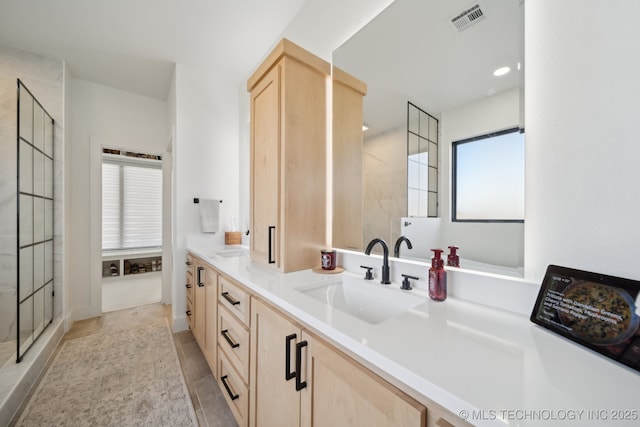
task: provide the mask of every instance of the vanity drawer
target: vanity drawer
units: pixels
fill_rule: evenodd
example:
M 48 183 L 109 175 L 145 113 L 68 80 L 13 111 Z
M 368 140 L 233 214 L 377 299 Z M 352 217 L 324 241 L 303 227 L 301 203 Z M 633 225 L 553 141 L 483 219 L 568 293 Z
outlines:
M 221 275 L 219 281 L 219 302 L 223 305 L 242 322 L 249 328 L 250 323 L 250 298 L 248 292 L 244 290 L 244 288 L 226 277 Z
M 248 426 L 248 413 L 249 399 L 248 388 L 228 360 L 224 352 L 219 352 L 218 363 L 219 367 L 218 371 L 219 375 L 218 383 L 221 391 L 231 410 L 239 426 Z
M 219 306 L 218 327 L 219 334 L 218 341 L 220 347 L 240 374 L 245 383 L 248 383 L 249 373 L 249 349 L 250 335 L 248 329 L 222 305 Z

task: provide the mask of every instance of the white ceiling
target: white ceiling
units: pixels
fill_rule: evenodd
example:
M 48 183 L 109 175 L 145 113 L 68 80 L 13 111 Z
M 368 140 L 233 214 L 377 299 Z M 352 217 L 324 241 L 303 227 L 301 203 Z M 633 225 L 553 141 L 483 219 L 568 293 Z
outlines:
M 73 77 L 94 82 L 159 99 L 166 99 L 175 62 L 202 70 L 211 70 L 212 77 L 241 82 L 277 41 L 286 27 L 304 4 L 306 0 L 91 0 L 0 0 L 0 43 L 66 61 Z
M 479 0 L 486 17 L 459 33 L 448 21 L 479 1 L 465 0 L 430 1 L 426 0 L 397 0 L 333 53 L 333 64 L 367 83 L 368 92 L 364 100 L 364 121 L 370 127 L 369 135 L 394 128 L 406 122 L 406 102 L 410 101 L 437 117 L 443 112 L 524 84 L 524 7 L 521 0 Z M 495 77 L 492 72 L 502 66 L 510 66 L 512 71 L 505 76 Z

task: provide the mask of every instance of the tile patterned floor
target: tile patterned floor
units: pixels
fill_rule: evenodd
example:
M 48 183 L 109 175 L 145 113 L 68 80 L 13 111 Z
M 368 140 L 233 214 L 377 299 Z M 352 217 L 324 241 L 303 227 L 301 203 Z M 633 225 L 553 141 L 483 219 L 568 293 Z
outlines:
M 208 364 L 191 331 L 187 330 L 174 335 L 178 351 L 178 355 L 181 363 L 190 395 L 201 427 L 219 427 L 236 426 L 237 424 L 212 374 Z
M 180 362 L 200 427 L 229 427 L 237 425 L 199 347 L 190 331 L 184 331 L 173 335 Z M 90 335 L 97 333 L 103 328 L 125 328 L 128 322 L 143 320 L 147 312 L 157 310 L 159 305 L 144 306 L 106 313 L 102 316 L 75 322 L 68 333 L 63 337 L 62 341 Z M 27 403 L 29 396 L 25 401 L 21 410 L 8 426 L 14 426 Z M 170 318 L 171 314 L 171 306 L 164 306 L 165 315 Z M 51 360 L 56 356 L 57 350 Z M 40 376 L 44 375 L 44 371 Z

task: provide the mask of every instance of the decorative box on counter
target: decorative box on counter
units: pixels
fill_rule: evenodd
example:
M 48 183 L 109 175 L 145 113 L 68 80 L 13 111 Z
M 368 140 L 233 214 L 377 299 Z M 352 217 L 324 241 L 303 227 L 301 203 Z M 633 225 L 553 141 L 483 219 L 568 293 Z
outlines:
M 242 243 L 242 239 L 241 232 L 239 231 L 234 231 L 232 232 L 225 232 L 225 244 L 228 245 L 238 245 Z

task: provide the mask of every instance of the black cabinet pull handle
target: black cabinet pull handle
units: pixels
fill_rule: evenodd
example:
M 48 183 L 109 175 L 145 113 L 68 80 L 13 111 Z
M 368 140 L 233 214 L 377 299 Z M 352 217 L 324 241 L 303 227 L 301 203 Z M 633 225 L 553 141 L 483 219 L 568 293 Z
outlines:
M 274 263 L 276 262 L 273 256 L 273 252 L 272 249 L 274 239 L 272 237 L 276 227 L 274 226 L 269 226 L 268 229 L 268 263 Z
M 190 317 L 191 316 L 191 312 L 192 311 L 188 310 L 184 313 L 186 313 L 186 315 Z
M 198 267 L 197 270 L 197 283 L 198 287 L 202 287 L 205 285 L 202 283 L 201 272 L 205 269 L 202 267 Z
M 237 305 L 240 304 L 240 301 L 236 300 L 229 295 L 229 292 L 223 292 L 222 295 L 229 303 L 233 305 Z
M 296 384 L 296 391 L 299 391 L 305 388 L 307 384 L 306 381 L 301 381 L 301 374 L 302 352 L 302 348 L 307 346 L 307 342 L 306 340 L 296 344 L 296 370 L 295 374 Z
M 229 385 L 228 385 L 226 380 L 228 377 L 229 376 L 225 375 L 221 377 L 221 380 L 228 394 L 232 401 L 237 399 L 240 396 L 238 394 L 234 394 Z
M 228 333 L 228 329 L 226 329 L 221 331 L 221 334 L 229 344 L 232 348 L 236 348 L 240 346 L 240 344 L 239 343 L 235 343 L 231 338 Z
M 290 346 L 292 340 L 296 339 L 297 335 L 295 334 L 291 334 L 285 337 L 285 379 L 288 381 L 292 379 L 296 376 L 296 371 L 291 372 L 291 344 Z
M 184 286 L 188 289 L 189 289 L 193 286 L 191 284 L 187 284 Z
M 184 263 L 188 266 L 191 266 L 192 264 L 192 262 L 188 261 L 187 261 Z

